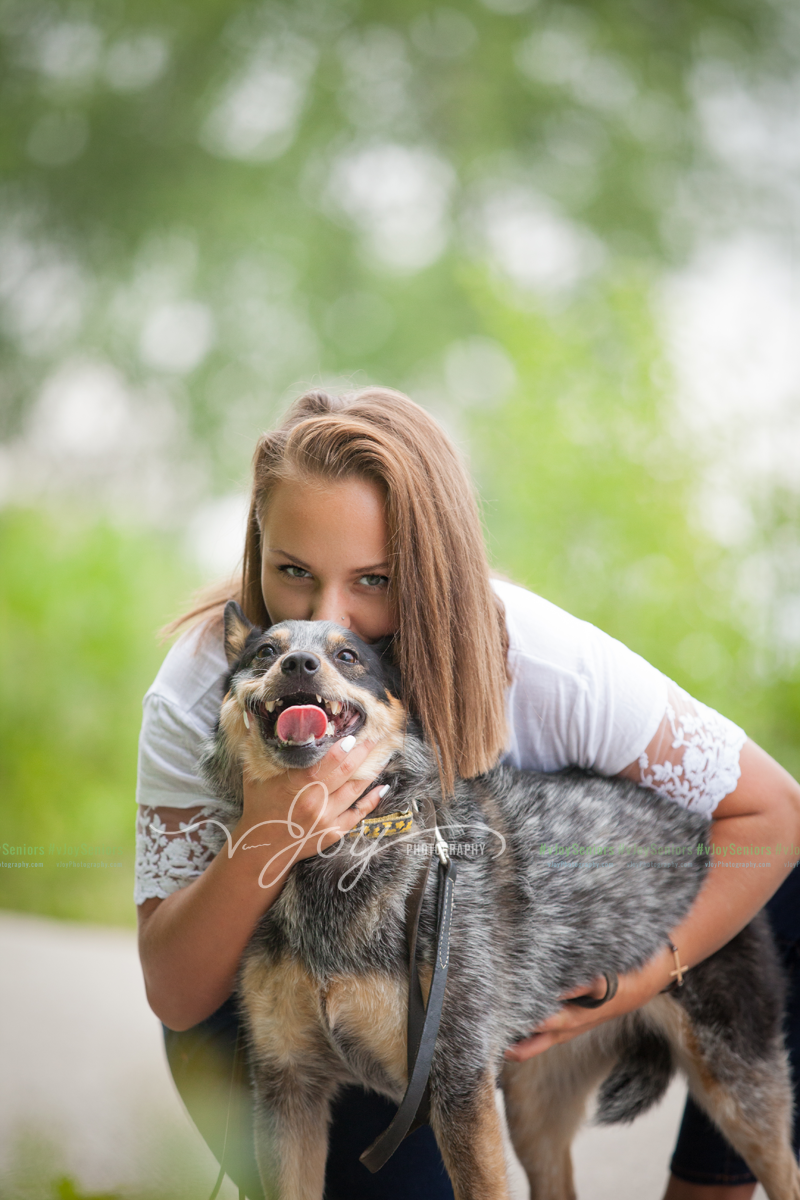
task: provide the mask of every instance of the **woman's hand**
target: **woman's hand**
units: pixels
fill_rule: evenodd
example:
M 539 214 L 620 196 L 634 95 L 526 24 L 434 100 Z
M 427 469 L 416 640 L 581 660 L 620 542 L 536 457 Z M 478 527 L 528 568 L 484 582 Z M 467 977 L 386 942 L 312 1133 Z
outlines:
M 505 1051 L 505 1058 L 510 1061 L 522 1062 L 594 1028 L 606 1021 L 634 1010 L 650 1001 L 670 982 L 669 973 L 674 961 L 671 951 L 666 947 L 641 969 L 619 976 L 617 994 L 604 1005 L 594 1009 L 566 1005 L 547 1019 L 528 1037 L 514 1044 Z M 590 995 L 597 999 L 605 995 L 608 987 L 607 980 L 601 976 L 589 986 L 579 986 L 563 994 L 560 999 L 564 1001 L 578 995 Z
M 347 737 L 333 745 L 322 760 L 313 767 L 301 770 L 294 768 L 259 784 L 244 778 L 244 803 L 242 816 L 233 835 L 234 845 L 240 840 L 242 850 L 265 847 L 280 855 L 279 868 L 312 856 L 333 845 L 376 807 L 384 790 L 374 785 L 370 790 L 368 781 L 352 777 L 374 748 L 375 742 L 367 740 L 355 745 L 355 738 Z
M 797 863 L 796 846 L 800 844 L 800 787 L 782 767 L 749 739 L 740 754 L 741 776 L 736 788 L 718 803 L 707 841 L 722 848 L 733 847 L 733 862 L 718 854 L 712 857 L 704 885 L 685 919 L 670 935 L 688 969 L 709 956 L 735 936 L 758 912 Z M 532 1035 L 508 1048 L 505 1058 L 520 1062 L 609 1020 L 644 1005 L 670 983 L 675 960 L 667 946 L 639 971 L 620 976 L 617 996 L 596 1010 L 567 1006 L 548 1018 Z M 599 997 L 605 993 L 605 979 L 594 981 L 590 993 Z M 635 779 L 638 764 L 633 764 L 622 774 Z M 747 864 L 751 870 L 729 869 Z M 586 986 L 571 994 L 587 994 Z

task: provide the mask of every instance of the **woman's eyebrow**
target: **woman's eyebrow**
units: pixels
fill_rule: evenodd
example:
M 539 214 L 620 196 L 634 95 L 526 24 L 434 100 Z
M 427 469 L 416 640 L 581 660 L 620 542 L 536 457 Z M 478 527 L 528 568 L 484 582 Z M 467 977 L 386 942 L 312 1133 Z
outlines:
M 280 548 L 266 547 L 268 553 L 279 555 L 290 559 L 304 569 L 308 570 L 312 573 L 311 568 L 305 563 L 299 557 Z
M 313 574 L 313 569 L 301 559 L 297 556 L 280 548 L 266 547 L 268 553 L 280 555 L 290 559 L 299 566 Z M 354 569 L 351 573 L 354 575 L 361 575 L 375 573 L 389 570 L 389 562 L 382 562 L 382 563 Z

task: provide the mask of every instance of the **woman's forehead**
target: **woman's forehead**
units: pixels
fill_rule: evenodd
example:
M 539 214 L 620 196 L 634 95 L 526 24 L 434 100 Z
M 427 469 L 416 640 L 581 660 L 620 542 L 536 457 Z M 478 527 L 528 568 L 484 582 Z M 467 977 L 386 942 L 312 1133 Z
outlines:
M 357 478 L 333 481 L 315 480 L 310 483 L 297 480 L 280 481 L 272 490 L 260 517 L 264 551 L 286 551 L 290 549 L 299 554 L 301 545 L 317 553 L 336 546 L 338 552 L 347 547 L 347 558 L 366 554 L 368 560 L 359 565 L 368 566 L 383 561 L 387 552 L 388 531 L 383 497 L 377 485 L 371 481 Z M 292 548 L 286 545 L 287 540 L 292 542 Z

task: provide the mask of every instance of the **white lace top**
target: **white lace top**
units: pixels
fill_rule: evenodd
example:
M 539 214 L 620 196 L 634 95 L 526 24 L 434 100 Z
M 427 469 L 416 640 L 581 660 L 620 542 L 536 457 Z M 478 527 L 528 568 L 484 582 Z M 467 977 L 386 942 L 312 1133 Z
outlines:
M 501 581 L 492 581 L 506 608 L 512 681 L 506 697 L 511 741 L 504 760 L 520 768 L 553 771 L 575 764 L 609 775 L 621 773 L 693 810 L 710 816 L 719 801 L 736 787 L 744 732 L 730 721 L 694 699 L 618 641 L 524 589 Z M 220 827 L 206 824 L 187 830 L 196 817 L 215 817 L 232 827 L 234 819 L 205 788 L 195 773 L 203 743 L 213 729 L 219 708 L 226 665 L 221 642 L 191 631 L 172 648 L 145 699 L 139 754 L 135 903 L 170 894 L 199 876 L 224 843 Z

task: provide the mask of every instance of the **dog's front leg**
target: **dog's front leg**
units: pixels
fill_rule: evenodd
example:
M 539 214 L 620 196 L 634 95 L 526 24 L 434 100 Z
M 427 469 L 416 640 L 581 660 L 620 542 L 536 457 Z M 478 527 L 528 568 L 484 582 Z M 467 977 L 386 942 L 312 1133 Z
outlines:
M 335 1088 L 328 1080 L 316 1079 L 312 1087 L 311 1081 L 300 1074 L 261 1068 L 253 1072 L 254 1112 L 254 1127 L 256 1158 L 266 1200 L 322 1200 L 327 1156 L 331 1101 Z
M 508 1200 L 509 1196 L 501 1120 L 496 1106 L 494 1074 L 489 1070 L 471 1081 L 451 1079 L 443 1088 L 432 1087 L 431 1122 L 443 1159 L 452 1183 L 456 1200 Z

